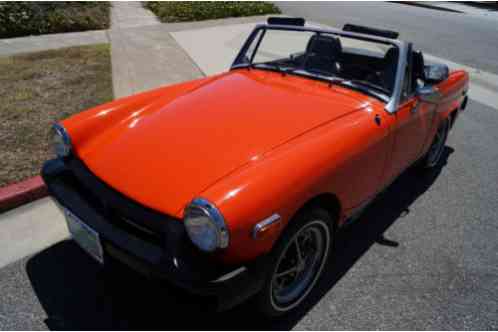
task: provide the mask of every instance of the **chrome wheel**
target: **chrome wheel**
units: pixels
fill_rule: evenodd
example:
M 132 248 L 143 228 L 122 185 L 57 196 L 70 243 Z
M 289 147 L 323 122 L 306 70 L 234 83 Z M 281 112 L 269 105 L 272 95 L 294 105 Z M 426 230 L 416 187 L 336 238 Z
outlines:
M 289 310 L 299 304 L 309 292 L 318 278 L 324 265 L 328 254 L 330 243 L 330 237 L 328 228 L 324 221 L 317 220 L 304 225 L 290 240 L 285 247 L 277 261 L 276 267 L 273 273 L 270 288 L 272 305 L 276 310 L 283 311 Z
M 428 152 L 427 158 L 427 162 L 426 167 L 432 167 L 438 164 L 444 150 L 446 140 L 448 131 L 448 122 L 449 121 L 445 120 L 438 130 L 435 137 L 433 142 Z

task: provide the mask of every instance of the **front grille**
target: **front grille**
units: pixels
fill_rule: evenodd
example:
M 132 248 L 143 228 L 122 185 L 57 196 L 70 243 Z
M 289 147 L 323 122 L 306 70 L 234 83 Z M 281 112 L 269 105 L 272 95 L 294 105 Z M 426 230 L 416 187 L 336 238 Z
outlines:
M 74 182 L 72 185 L 91 205 L 111 223 L 115 226 L 141 239 L 163 246 L 166 238 L 167 228 L 182 226 L 184 225 L 179 220 L 145 207 L 123 195 L 106 184 L 97 177 L 77 158 L 71 157 L 65 162 L 71 173 Z
M 114 216 L 109 219 L 112 224 L 121 229 L 139 238 L 153 243 L 159 245 L 163 245 L 163 234 L 153 230 L 147 228 L 138 223 L 124 217 L 120 216 Z

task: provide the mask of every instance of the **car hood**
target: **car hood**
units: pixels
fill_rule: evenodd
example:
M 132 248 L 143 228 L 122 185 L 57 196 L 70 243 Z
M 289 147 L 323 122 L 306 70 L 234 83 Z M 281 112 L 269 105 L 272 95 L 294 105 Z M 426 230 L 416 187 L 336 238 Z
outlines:
M 265 153 L 316 127 L 367 105 L 367 98 L 352 91 L 300 77 L 265 71 L 243 69 L 230 72 L 208 80 L 192 89 L 176 95 L 173 99 L 167 88 L 130 108 L 134 101 L 133 97 L 128 97 L 122 104 L 113 102 L 113 114 L 123 108 L 122 117 L 104 129 L 100 127 L 86 139 L 86 143 L 75 147 L 76 153 L 93 173 L 113 188 L 148 207 L 172 215 L 180 216 L 185 204 L 216 182 L 245 164 L 263 157 Z

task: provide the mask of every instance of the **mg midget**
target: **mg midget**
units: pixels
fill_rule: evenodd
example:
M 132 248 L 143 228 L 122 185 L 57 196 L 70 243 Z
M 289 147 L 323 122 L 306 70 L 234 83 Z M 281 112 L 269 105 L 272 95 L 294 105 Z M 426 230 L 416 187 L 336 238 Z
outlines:
M 327 29 L 310 26 L 300 18 L 269 18 L 265 24 L 255 26 L 227 72 L 122 98 L 77 114 L 54 125 L 56 158 L 43 164 L 42 175 L 50 193 L 64 213 L 73 238 L 85 251 L 105 267 L 114 262 L 120 262 L 151 277 L 161 279 L 194 293 L 216 297 L 219 310 L 228 309 L 251 297 L 264 314 L 275 316 L 289 312 L 302 303 L 322 275 L 339 229 L 355 219 L 371 201 L 411 165 L 426 170 L 439 165 L 449 131 L 466 106 L 469 77 L 464 70 L 450 71 L 445 64 L 425 64 L 423 53 L 415 49 L 412 43 L 400 40 L 397 32 L 347 24 L 343 29 Z

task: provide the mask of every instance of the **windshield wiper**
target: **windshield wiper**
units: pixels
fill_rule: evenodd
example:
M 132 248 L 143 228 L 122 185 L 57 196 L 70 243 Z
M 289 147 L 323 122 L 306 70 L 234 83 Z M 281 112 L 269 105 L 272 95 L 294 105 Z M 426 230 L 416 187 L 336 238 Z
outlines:
M 349 87 L 352 85 L 359 86 L 376 90 L 386 94 L 390 94 L 387 90 L 380 86 L 373 84 L 370 82 L 363 80 L 352 79 L 348 79 L 336 76 L 327 75 L 323 75 L 318 73 L 310 72 L 303 69 L 299 69 L 299 72 L 308 76 L 323 79 L 327 81 L 331 84 L 336 84 L 345 85 Z M 298 70 L 293 70 L 296 72 Z
M 318 73 L 309 71 L 302 68 L 295 68 L 290 72 L 304 76 L 311 77 L 309 78 L 314 78 L 326 81 L 332 84 L 342 83 L 345 79 L 336 76 L 326 75 L 325 75 Z
M 381 92 L 387 94 L 389 94 L 389 91 L 382 87 L 367 81 L 354 79 L 343 79 L 340 83 L 348 85 L 348 84 L 361 85 Z
M 284 74 L 288 74 L 292 73 L 297 69 L 295 68 L 287 67 L 277 63 L 256 63 L 258 64 L 253 64 L 251 65 L 255 68 L 270 69 L 275 70 Z

